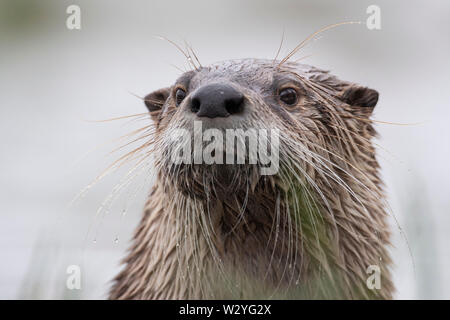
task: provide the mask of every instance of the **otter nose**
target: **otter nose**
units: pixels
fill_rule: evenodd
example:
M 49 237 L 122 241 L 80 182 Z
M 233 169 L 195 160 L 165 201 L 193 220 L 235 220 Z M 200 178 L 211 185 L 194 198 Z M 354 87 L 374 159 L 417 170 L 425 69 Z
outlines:
M 211 84 L 202 87 L 194 93 L 191 99 L 191 111 L 195 113 L 199 117 L 209 117 L 207 118 L 225 117 L 242 112 L 244 107 L 244 95 L 240 92 L 229 85 L 225 84 Z

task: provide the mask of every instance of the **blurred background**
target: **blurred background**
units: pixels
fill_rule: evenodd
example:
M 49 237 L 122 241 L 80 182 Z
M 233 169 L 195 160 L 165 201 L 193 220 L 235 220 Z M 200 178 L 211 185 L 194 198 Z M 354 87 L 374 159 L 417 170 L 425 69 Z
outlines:
M 180 43 L 187 41 L 193 46 L 202 64 L 233 58 L 274 58 L 284 31 L 285 39 L 280 55 L 285 55 L 308 35 L 326 25 L 344 21 L 364 21 L 361 25 L 342 26 L 324 33 L 295 56 L 308 56 L 303 62 L 327 69 L 341 78 L 372 87 L 381 93 L 374 116 L 377 120 L 412 124 L 408 125 L 377 124 L 379 154 L 390 205 L 398 223 L 392 218 L 394 275 L 398 299 L 450 299 L 450 192 L 449 147 L 450 85 L 450 3 L 446 1 L 349 1 L 183 1 L 97 1 L 0 0 L 0 205 L 0 299 L 105 299 L 111 279 L 117 271 L 141 212 L 152 178 L 151 172 L 141 175 L 105 210 L 98 212 L 127 169 L 119 170 L 103 179 L 75 202 L 70 203 L 88 184 L 121 154 L 109 154 L 121 144 L 115 139 L 143 125 L 142 121 L 89 122 L 145 112 L 144 104 L 131 93 L 142 96 L 156 89 L 170 85 L 187 66 L 185 58 L 170 44 L 155 37 L 159 35 Z M 367 6 L 377 4 L 381 10 L 381 30 L 368 30 L 365 25 Z M 81 290 L 66 289 L 67 269 L 68 265 L 80 265 L 82 274 Z M 66 8 L 73 3 L 81 7 L 81 30 L 68 30 Z

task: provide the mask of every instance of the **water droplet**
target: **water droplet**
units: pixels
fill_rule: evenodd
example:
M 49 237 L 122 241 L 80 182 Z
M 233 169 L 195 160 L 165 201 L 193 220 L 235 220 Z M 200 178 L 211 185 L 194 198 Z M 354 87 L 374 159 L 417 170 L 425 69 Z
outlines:
M 119 243 L 119 239 L 117 236 L 114 241 L 114 243 L 118 244 Z
M 127 212 L 126 213 L 126 209 L 123 209 L 122 214 L 122 216 L 125 216 Z
M 97 240 L 95 239 L 93 239 L 93 243 L 96 244 L 97 242 Z

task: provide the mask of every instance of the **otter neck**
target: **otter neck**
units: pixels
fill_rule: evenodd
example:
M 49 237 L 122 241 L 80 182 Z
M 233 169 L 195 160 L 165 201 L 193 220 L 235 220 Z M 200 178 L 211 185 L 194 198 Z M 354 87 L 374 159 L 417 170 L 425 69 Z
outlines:
M 364 252 L 369 252 L 369 257 L 359 256 L 351 247 L 365 236 L 357 237 L 353 225 L 342 215 L 342 211 L 355 210 L 343 199 L 334 199 L 334 206 L 341 205 L 335 212 L 325 212 L 308 190 L 300 187 L 284 192 L 278 188 L 270 189 L 265 185 L 248 193 L 236 193 L 224 197 L 196 198 L 159 179 L 152 192 L 123 271 L 116 279 L 116 285 L 112 292 L 111 298 L 170 299 L 234 298 L 358 298 L 385 297 L 381 291 L 369 291 L 366 287 L 365 271 L 372 260 L 375 264 L 381 258 L 388 262 L 387 253 L 381 247 L 381 240 L 371 234 L 366 236 Z M 391 286 L 389 279 L 385 285 Z

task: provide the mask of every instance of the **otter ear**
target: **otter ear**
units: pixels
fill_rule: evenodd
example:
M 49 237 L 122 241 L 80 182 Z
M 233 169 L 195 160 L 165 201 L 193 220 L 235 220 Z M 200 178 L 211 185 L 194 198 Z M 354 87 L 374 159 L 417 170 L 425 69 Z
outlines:
M 153 118 L 157 117 L 163 106 L 168 97 L 170 92 L 170 88 L 163 88 L 158 90 L 157 90 L 145 96 L 144 100 L 145 104 L 149 111 L 152 117 Z
M 370 114 L 373 110 L 378 101 L 379 95 L 377 91 L 369 88 L 356 85 L 349 85 L 344 91 L 341 96 L 342 101 L 350 105 L 355 107 L 359 107 L 363 109 Z

